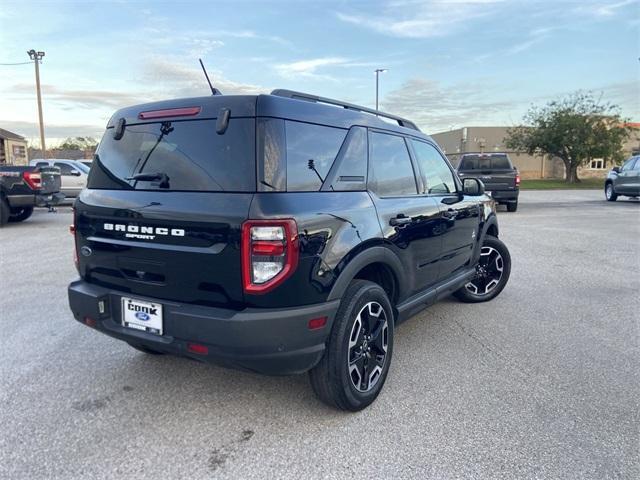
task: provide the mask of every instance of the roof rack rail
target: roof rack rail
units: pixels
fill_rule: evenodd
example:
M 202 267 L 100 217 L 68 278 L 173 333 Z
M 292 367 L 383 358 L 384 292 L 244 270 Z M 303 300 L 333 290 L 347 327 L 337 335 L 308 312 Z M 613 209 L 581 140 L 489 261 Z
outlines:
M 325 97 L 284 89 L 276 89 L 271 92 L 271 95 L 319 103 L 323 103 L 341 107 L 351 110 L 363 112 L 390 119 L 396 121 L 400 126 L 420 131 L 420 129 L 411 121 L 404 118 L 369 108 Z

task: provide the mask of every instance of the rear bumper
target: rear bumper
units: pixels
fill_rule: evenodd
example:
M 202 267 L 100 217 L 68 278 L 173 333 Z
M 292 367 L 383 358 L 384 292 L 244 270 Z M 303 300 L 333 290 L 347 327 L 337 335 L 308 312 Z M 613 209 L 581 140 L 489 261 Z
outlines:
M 340 300 L 308 306 L 278 309 L 246 309 L 240 312 L 231 310 L 165 301 L 131 295 L 137 298 L 162 303 L 163 307 L 164 335 L 160 336 L 127 328 L 121 325 L 121 297 L 127 293 L 110 290 L 77 279 L 68 286 L 69 303 L 75 319 L 86 324 L 86 316 L 95 321 L 90 323 L 96 329 L 115 338 L 163 352 L 184 356 L 229 367 L 273 375 L 300 373 L 308 370 L 317 364 L 324 352 L 326 340 L 330 331 Z M 308 330 L 309 319 L 327 316 L 327 323 L 322 329 Z M 206 355 L 192 353 L 186 348 L 189 343 L 204 345 L 209 349 Z M 104 314 L 99 312 L 99 302 L 104 302 Z
M 491 193 L 491 197 L 495 200 L 500 203 L 517 202 L 519 193 L 519 190 L 492 190 Z
M 11 208 L 16 208 L 37 206 L 40 207 L 51 205 L 57 205 L 65 198 L 64 194 L 57 192 L 59 193 L 43 194 L 12 195 L 7 197 Z
M 65 199 L 65 195 L 59 192 L 58 193 L 46 194 L 40 194 L 35 196 L 35 205 L 39 207 L 43 207 L 51 205 L 57 205 Z

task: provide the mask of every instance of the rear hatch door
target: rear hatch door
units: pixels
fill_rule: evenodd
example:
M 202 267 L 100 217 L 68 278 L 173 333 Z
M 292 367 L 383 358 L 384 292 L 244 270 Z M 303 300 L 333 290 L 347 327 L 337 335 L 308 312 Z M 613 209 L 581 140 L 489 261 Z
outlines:
M 210 306 L 241 308 L 243 301 L 241 273 L 240 238 L 241 223 L 246 220 L 255 189 L 255 119 L 249 111 L 231 107 L 231 117 L 224 133 L 216 133 L 216 109 L 199 108 L 198 113 L 184 118 L 164 112 L 146 122 L 127 111 L 125 125 L 119 133 L 115 125 L 107 129 L 96 154 L 88 180 L 88 188 L 82 192 L 76 205 L 77 233 L 80 273 L 86 281 L 129 294 Z M 142 106 L 143 111 L 166 111 L 168 105 Z M 212 98 L 209 103 L 222 100 Z

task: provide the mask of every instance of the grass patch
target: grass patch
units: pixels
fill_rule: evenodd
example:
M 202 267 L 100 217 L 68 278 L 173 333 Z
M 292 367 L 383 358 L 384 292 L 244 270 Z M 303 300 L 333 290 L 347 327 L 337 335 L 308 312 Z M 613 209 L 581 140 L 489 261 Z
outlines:
M 564 180 L 552 179 L 522 180 L 520 187 L 523 190 L 541 190 L 564 189 L 604 189 L 604 179 L 588 178 L 586 179 L 582 179 L 580 183 L 570 184 L 565 183 Z

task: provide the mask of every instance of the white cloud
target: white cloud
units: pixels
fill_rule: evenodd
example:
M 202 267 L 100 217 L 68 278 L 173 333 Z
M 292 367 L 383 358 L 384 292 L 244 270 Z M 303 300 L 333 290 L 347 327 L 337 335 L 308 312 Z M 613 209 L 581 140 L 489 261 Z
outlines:
M 371 62 L 356 61 L 348 58 L 340 57 L 322 57 L 317 58 L 277 64 L 274 67 L 277 73 L 285 78 L 294 78 L 298 77 L 320 79 L 335 81 L 345 81 L 344 76 L 337 77 L 326 74 L 319 73 L 320 69 L 343 68 L 361 68 L 379 66 L 379 64 Z
M 516 44 L 511 46 L 510 48 L 506 49 L 505 54 L 510 55 L 514 55 L 520 53 L 545 40 L 549 37 L 554 28 L 548 27 L 543 28 L 538 28 L 530 31 L 527 39 Z
M 415 1 L 397 1 L 389 3 L 383 7 L 383 13 L 374 15 L 366 14 L 337 12 L 337 17 L 342 21 L 370 29 L 383 34 L 396 37 L 417 38 L 426 38 L 442 36 L 453 33 L 457 28 L 466 23 L 491 14 L 496 10 L 496 4 L 501 3 L 501 0 L 456 0 L 447 2 L 443 1 L 432 0 L 423 2 Z
M 44 101 L 59 104 L 63 109 L 76 108 L 107 108 L 111 109 L 142 102 L 147 96 L 142 93 L 128 93 L 120 91 L 104 90 L 96 90 L 60 87 L 48 84 L 43 84 L 41 88 Z M 30 84 L 16 84 L 5 89 L 5 95 L 9 98 L 18 99 L 24 96 L 30 98 L 33 96 L 34 86 Z
M 487 99 L 486 92 L 491 89 L 485 84 L 473 83 L 461 83 L 454 85 L 444 86 L 432 80 L 421 78 L 414 78 L 405 82 L 400 88 L 390 92 L 383 98 L 382 109 L 407 118 L 418 124 L 424 131 L 432 133 L 439 131 L 447 130 L 452 126 L 475 125 L 494 121 L 498 118 L 502 118 L 501 114 L 513 107 L 514 101 Z
M 288 78 L 300 76 L 305 77 L 318 77 L 317 70 L 323 67 L 338 66 L 348 63 L 348 59 L 340 57 L 324 57 L 322 58 L 318 58 L 306 60 L 302 60 L 289 63 L 283 63 L 275 65 L 276 71 L 282 76 Z
M 157 89 L 157 93 L 164 98 L 168 98 L 209 95 L 210 91 L 204 75 L 199 66 L 187 66 L 171 58 L 153 58 L 144 64 L 143 81 L 153 82 Z M 212 70 L 208 72 L 213 85 L 225 94 L 256 94 L 265 93 L 268 89 L 262 86 L 237 82 L 226 78 L 220 71 Z
M 407 81 L 399 88 L 386 94 L 381 104 L 383 110 L 405 117 L 413 121 L 427 133 L 434 133 L 448 130 L 452 127 L 477 126 L 512 125 L 519 122 L 524 112 L 532 105 L 541 105 L 553 100 L 567 96 L 573 92 L 563 90 L 534 97 L 523 95 L 516 97 L 501 95 L 497 98 L 490 96 L 489 92 L 496 91 L 499 87 L 480 80 L 476 83 L 468 82 L 449 85 L 443 85 L 435 81 L 423 78 L 414 78 Z M 597 94 L 602 94 L 602 101 L 609 102 L 620 106 L 622 114 L 634 121 L 640 120 L 640 104 L 637 81 L 622 81 L 617 83 L 605 84 L 589 90 Z
M 48 143 L 53 140 L 56 144 L 58 140 L 78 136 L 100 138 L 106 126 L 106 120 L 104 125 L 71 124 L 65 124 L 45 123 L 45 132 Z M 23 136 L 31 141 L 39 139 L 39 128 L 38 123 L 25 121 L 7 120 L 0 119 L 0 127 Z M 39 144 L 39 140 L 35 143 Z
M 618 10 L 625 6 L 635 4 L 637 9 L 640 4 L 637 0 L 624 0 L 613 3 L 598 1 L 585 3 L 578 6 L 575 10 L 576 12 L 585 14 L 596 17 L 604 18 L 616 15 Z M 640 13 L 636 9 L 636 14 Z

